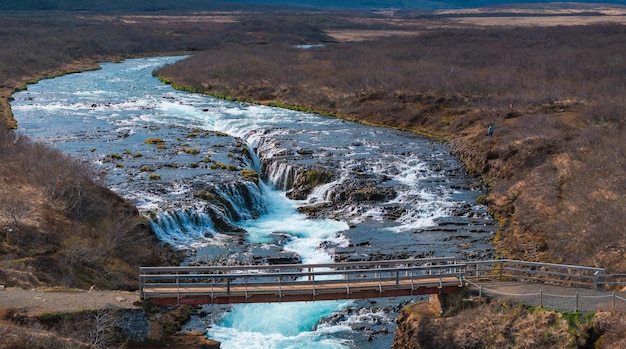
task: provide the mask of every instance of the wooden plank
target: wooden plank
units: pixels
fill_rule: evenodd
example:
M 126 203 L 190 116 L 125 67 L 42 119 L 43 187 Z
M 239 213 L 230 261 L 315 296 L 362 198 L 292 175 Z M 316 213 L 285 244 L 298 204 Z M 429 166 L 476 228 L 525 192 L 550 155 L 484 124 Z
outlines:
M 155 304 L 223 304 L 246 303 L 307 301 L 389 297 L 439 293 L 443 289 L 458 289 L 460 284 L 458 279 L 452 277 L 442 278 L 431 278 L 411 281 L 406 279 L 397 280 L 387 280 L 379 282 L 368 280 L 349 282 L 349 288 L 344 284 L 318 282 L 314 283 L 304 282 L 297 284 L 277 285 L 232 285 L 228 287 L 178 287 L 174 285 L 153 287 L 147 286 L 143 289 L 144 296 Z

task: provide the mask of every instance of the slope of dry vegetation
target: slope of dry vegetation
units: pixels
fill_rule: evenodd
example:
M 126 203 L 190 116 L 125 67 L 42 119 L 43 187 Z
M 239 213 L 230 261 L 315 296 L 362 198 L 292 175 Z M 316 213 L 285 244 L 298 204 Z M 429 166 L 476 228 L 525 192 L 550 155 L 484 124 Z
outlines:
M 500 301 L 492 301 L 476 304 L 460 299 L 464 295 L 458 294 L 444 297 L 445 302 L 443 315 L 427 303 L 417 303 L 404 308 L 398 320 L 398 326 L 392 349 L 444 348 L 448 349 L 461 348 L 530 348 L 535 349 L 592 348 L 621 348 L 625 345 L 624 330 L 624 311 L 600 311 L 594 314 L 566 313 L 546 309 L 526 307 L 520 304 L 512 304 Z
M 97 183 L 95 175 L 89 167 L 41 144 L 32 142 L 24 137 L 4 134 L 0 136 L 0 156 L 2 163 L 0 170 L 0 198 L 0 222 L 3 227 L 0 248 L 0 283 L 7 286 L 37 287 L 47 285 L 87 288 L 94 284 L 101 288 L 127 289 L 133 290 L 138 288 L 137 272 L 139 266 L 170 263 L 173 254 L 159 244 L 151 233 L 148 222 L 141 217 L 134 206 Z
M 194 90 L 264 103 L 296 106 L 371 123 L 398 127 L 444 136 L 471 172 L 484 177 L 492 189 L 484 200 L 501 223 L 501 230 L 495 241 L 504 255 L 514 258 L 602 266 L 614 271 L 626 269 L 623 256 L 626 251 L 625 212 L 626 174 L 622 155 L 626 150 L 623 111 L 626 104 L 626 61 L 622 58 L 626 45 L 626 27 L 619 25 L 574 26 L 543 28 L 424 28 L 416 21 L 413 29 L 417 35 L 388 37 L 348 43 L 331 43 L 305 50 L 294 48 L 288 42 L 259 46 L 230 46 L 204 52 L 158 71 L 162 79 Z M 495 135 L 489 138 L 486 131 L 489 124 L 495 124 Z M 377 22 L 375 29 L 390 29 Z

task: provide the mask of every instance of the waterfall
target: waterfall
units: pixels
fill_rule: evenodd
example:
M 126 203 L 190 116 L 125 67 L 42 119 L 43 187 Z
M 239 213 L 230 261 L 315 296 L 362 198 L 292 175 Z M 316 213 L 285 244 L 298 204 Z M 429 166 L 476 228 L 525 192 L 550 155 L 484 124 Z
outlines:
M 258 186 L 254 183 L 250 181 L 237 181 L 239 182 L 221 184 L 214 187 L 217 194 L 220 200 L 227 202 L 230 209 L 230 217 L 235 221 L 245 220 L 257 218 L 266 211 L 267 204 Z
M 164 211 L 157 214 L 151 221 L 152 228 L 160 241 L 171 245 L 177 248 L 184 249 L 206 243 L 215 232 L 212 220 L 208 214 L 201 208 L 191 208 L 183 210 Z
M 285 191 L 287 191 L 292 188 L 297 172 L 295 167 L 291 164 L 283 161 L 272 161 L 264 167 L 264 175 L 271 183 L 275 188 Z

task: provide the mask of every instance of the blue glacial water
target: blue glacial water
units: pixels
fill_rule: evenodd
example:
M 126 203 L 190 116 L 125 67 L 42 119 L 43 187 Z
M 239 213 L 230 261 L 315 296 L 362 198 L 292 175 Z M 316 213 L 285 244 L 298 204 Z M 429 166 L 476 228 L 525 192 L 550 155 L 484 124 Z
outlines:
M 251 263 L 276 255 L 296 258 L 303 263 L 327 263 L 336 260 L 351 260 L 454 255 L 463 258 L 489 255 L 494 224 L 481 205 L 474 202 L 482 192 L 449 153 L 445 145 L 429 141 L 404 132 L 365 126 L 332 118 L 268 107 L 225 101 L 202 95 L 177 91 L 159 82 L 151 73 L 160 66 L 176 62 L 185 57 L 156 57 L 101 64 L 103 69 L 41 81 L 14 95 L 12 108 L 21 132 L 94 165 L 110 188 L 131 201 L 151 220 L 155 232 L 161 240 L 189 252 L 188 264 Z M 223 309 L 204 308 L 213 315 L 194 320 L 195 326 L 205 328 L 208 336 L 222 342 L 222 348 L 379 348 L 391 345 L 399 300 L 239 305 Z M 313 166 L 332 173 L 332 178 L 301 198 L 289 199 L 288 194 L 299 167 Z M 240 170 L 255 170 L 262 175 L 259 184 L 241 179 Z M 198 197 L 197 192 L 210 192 L 221 198 L 221 205 L 216 206 Z M 369 193 L 373 188 L 381 188 L 378 200 L 360 199 L 360 193 Z M 317 207 L 323 215 L 312 217 L 300 212 L 301 207 Z M 163 147 L 145 141 L 151 138 L 162 140 Z

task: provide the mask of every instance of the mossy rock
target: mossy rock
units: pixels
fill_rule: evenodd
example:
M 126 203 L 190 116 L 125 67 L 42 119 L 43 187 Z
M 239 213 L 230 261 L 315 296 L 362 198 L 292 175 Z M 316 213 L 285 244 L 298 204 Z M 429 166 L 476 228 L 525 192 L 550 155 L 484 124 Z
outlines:
M 210 168 L 213 169 L 226 169 L 227 167 L 224 163 L 218 162 L 214 162 L 216 163 L 211 164 Z
M 259 180 L 259 176 L 257 172 L 251 169 L 243 169 L 245 170 L 241 170 L 240 173 L 245 179 L 251 180 L 255 183 L 258 184 Z
M 200 153 L 200 151 L 196 149 L 192 148 L 184 148 L 183 146 L 182 151 L 184 152 L 191 155 L 196 155 Z
M 149 138 L 144 141 L 145 144 L 153 144 L 158 146 L 159 145 L 164 145 L 165 141 L 159 138 Z
M 314 170 L 309 170 L 307 171 L 306 172 L 306 184 L 313 187 L 318 185 L 321 184 L 330 182 L 332 179 L 333 175 L 330 171 Z

